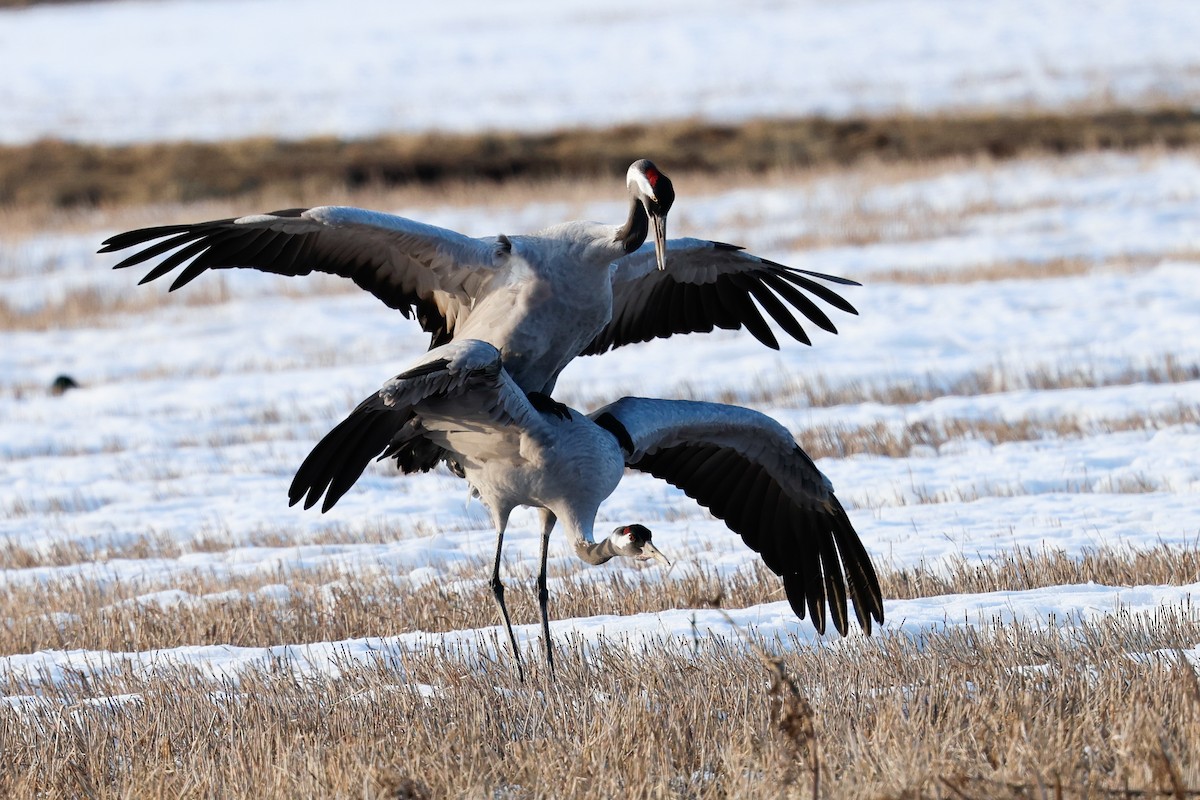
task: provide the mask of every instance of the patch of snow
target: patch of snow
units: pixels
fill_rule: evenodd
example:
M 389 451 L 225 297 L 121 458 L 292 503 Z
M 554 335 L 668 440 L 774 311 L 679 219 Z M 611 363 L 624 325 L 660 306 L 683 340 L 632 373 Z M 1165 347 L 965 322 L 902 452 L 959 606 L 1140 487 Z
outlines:
M 708 0 L 704 2 L 611 0 L 601 9 L 587 4 L 457 0 L 397 8 L 384 0 L 359 0 L 352 13 L 332 14 L 324 0 L 176 0 L 166 3 L 125 1 L 0 11 L 0 143 L 11 144 L 46 137 L 109 142 L 261 136 L 361 136 L 394 131 L 544 130 L 694 117 L 723 121 L 765 116 L 925 113 L 958 109 L 1059 108 L 1073 104 L 1193 102 L 1200 98 L 1200 8 L 1184 0 L 1144 3 L 1115 0 L 1030 5 L 1019 0 L 967 4 L 948 0 L 861 0 L 851 3 Z

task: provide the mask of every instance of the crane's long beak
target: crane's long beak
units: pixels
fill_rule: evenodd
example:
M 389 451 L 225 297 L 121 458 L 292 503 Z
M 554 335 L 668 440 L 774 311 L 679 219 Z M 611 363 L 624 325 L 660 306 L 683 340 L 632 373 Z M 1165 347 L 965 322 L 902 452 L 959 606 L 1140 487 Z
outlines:
M 666 251 L 667 247 L 666 232 L 666 214 L 649 214 L 653 226 L 657 265 L 658 271 L 665 271 L 666 267 Z
M 671 562 L 667 558 L 652 542 L 647 541 L 642 546 L 641 553 L 637 556 L 638 560 L 654 560 L 658 561 L 666 566 L 671 566 Z

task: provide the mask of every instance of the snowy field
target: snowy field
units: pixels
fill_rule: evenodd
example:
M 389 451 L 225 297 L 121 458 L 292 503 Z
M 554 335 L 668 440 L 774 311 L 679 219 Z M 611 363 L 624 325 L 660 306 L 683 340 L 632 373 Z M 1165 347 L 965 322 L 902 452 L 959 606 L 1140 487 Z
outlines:
M 129 0 L 0 11 L 0 143 L 21 143 L 44 137 L 106 142 L 270 136 L 356 136 L 399 131 L 549 130 L 558 127 L 693 117 L 722 120 L 799 115 L 1109 106 L 1200 101 L 1200 4 L 1187 0 L 1074 0 L 1067 2 L 916 0 L 856 0 L 850 3 L 711 0 L 547 4 L 525 0 L 500 4 L 470 0 L 398 5 L 382 0 L 362 0 L 333 13 L 327 0 Z
M 838 336 L 814 332 L 815 346 L 765 350 L 743 331 L 679 337 L 576 361 L 559 382 L 560 399 L 587 410 L 627 393 L 738 400 L 774 415 L 801 437 L 820 435 L 832 443 L 819 459 L 880 569 L 943 569 L 956 559 L 985 561 L 1024 549 L 1081 557 L 1088 552 L 1197 547 L 1200 520 L 1200 156 L 1152 153 L 1021 160 L 994 165 L 854 170 L 824 177 L 784 178 L 697 195 L 680 179 L 672 232 L 734 241 L 785 263 L 854 277 L 865 285 L 845 290 L 861 316 L 837 314 Z M 43 231 L 0 244 L 0 297 L 18 322 L 0 334 L 0 553 L 7 553 L 4 586 L 119 586 L 138 603 L 175 611 L 239 597 L 287 598 L 289 575 L 381 573 L 415 586 L 454 572 L 464 592 L 486 594 L 484 561 L 495 542 L 482 507 L 465 502 L 465 484 L 445 472 L 401 479 L 375 466 L 327 516 L 286 506 L 291 475 L 315 441 L 363 397 L 423 352 L 424 334 L 372 298 L 327 279 L 289 280 L 247 272 L 204 276 L 179 294 L 135 312 L 69 319 L 46 330 L 21 329 L 21 315 L 65 307 L 83 293 L 100 306 L 133 295 L 161 298 L 165 285 L 135 286 L 142 272 L 109 270 L 116 259 L 92 253 L 110 229 L 65 236 Z M 126 652 L 72 649 L 3 653 L 0 673 L 33 686 L 64 677 L 186 663 L 215 676 L 283 662 L 300 671 L 335 672 L 350 661 L 447 642 L 467 653 L 492 650 L 495 628 L 427 633 L 388 619 L 389 637 L 253 647 L 210 645 Z M 1192 616 L 1200 581 L 1182 585 L 1064 585 L 1039 589 L 886 600 L 885 635 L 906 635 L 996 622 L 1054 626 L 1173 609 Z M 597 530 L 643 521 L 682 574 L 700 567 L 726 578 L 750 568 L 755 558 L 732 533 L 680 493 L 647 475 L 630 474 L 602 509 Z M 609 202 L 415 207 L 392 210 L 478 235 L 525 230 L 574 216 L 616 220 L 624 210 L 616 184 Z M 580 641 L 690 639 L 697 628 L 736 640 L 740 635 L 718 611 L 680 610 L 617 617 L 596 606 L 591 615 L 553 621 L 555 638 Z M 780 592 L 778 601 L 731 611 L 733 621 L 784 648 L 809 647 L 816 634 L 790 614 Z M 505 547 L 511 594 L 531 593 L 538 544 L 532 512 L 515 513 Z M 551 574 L 576 576 L 583 569 L 562 539 L 552 542 Z M 85 387 L 54 399 L 44 389 L 59 372 L 71 373 Z M 635 595 L 650 570 L 605 566 L 588 572 L 627 571 Z M 536 626 L 521 625 L 519 639 L 535 648 Z M 166 538 L 175 552 L 142 552 Z M 210 590 L 191 591 L 200 575 Z

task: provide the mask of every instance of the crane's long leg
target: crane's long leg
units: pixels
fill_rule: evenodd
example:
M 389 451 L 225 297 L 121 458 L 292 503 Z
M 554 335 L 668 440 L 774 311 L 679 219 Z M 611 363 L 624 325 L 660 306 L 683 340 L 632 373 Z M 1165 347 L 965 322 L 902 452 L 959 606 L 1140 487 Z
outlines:
M 548 613 L 547 565 L 549 540 L 551 531 L 556 521 L 555 515 L 547 509 L 540 509 L 542 528 L 539 577 L 537 585 L 539 606 L 541 617 L 543 641 L 551 678 L 553 681 L 555 676 L 553 658 L 553 651 L 549 628 Z
M 497 534 L 496 552 L 493 571 L 490 585 L 495 599 L 498 605 L 507 633 L 517 668 L 519 680 L 524 681 L 523 669 L 516 641 L 509 614 L 504 599 L 504 587 L 500 580 L 500 568 L 503 538 L 507 523 L 507 514 L 496 520 Z

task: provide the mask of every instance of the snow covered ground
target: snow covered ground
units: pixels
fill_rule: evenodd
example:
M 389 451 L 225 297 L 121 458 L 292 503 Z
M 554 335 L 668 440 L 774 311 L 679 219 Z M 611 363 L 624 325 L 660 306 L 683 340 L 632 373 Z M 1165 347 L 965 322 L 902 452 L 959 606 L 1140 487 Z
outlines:
M 468 0 L 398 6 L 385 0 L 362 0 L 333 12 L 326 0 L 124 0 L 0 11 L 0 143 L 16 143 L 47 137 L 109 142 L 251 136 L 357 136 L 392 131 L 518 129 L 525 130 L 689 117 L 725 120 L 762 116 L 993 109 L 1197 101 L 1200 95 L 1200 5 L 1188 0 L 1074 0 L 1067 2 L 916 0 L 856 0 L 848 3 L 727 0 L 550 4 L 525 0 L 500 4 Z
M 875 176 L 868 170 L 696 196 L 681 184 L 673 231 L 730 240 L 785 263 L 850 275 L 865 285 L 845 291 L 862 316 L 836 315 L 840 335 L 814 334 L 815 346 L 765 350 L 747 334 L 725 332 L 649 343 L 573 363 L 559 384 L 562 398 L 585 410 L 625 394 L 740 398 L 774 415 L 799 435 L 830 430 L 834 441 L 921 429 L 932 433 L 898 453 L 873 452 L 820 459 L 878 565 L 899 568 L 989 557 L 1022 548 L 1067 552 L 1195 545 L 1200 535 L 1200 259 L 1200 157 L 1187 154 L 1032 159 L 982 168 L 943 167 L 915 177 Z M 444 472 L 402 479 L 374 467 L 328 516 L 286 507 L 290 476 L 314 442 L 359 400 L 423 351 L 424 335 L 366 294 L 330 291 L 333 281 L 282 279 L 242 271 L 202 277 L 180 295 L 224 281 L 232 299 L 215 305 L 172 303 L 52 329 L 0 331 L 0 547 L 47 554 L 66 542 L 101 553 L 165 533 L 184 553 L 45 564 L 3 570 L 0 581 L 12 587 L 65 579 L 131 586 L 166 607 L 196 599 L 178 589 L 184 577 L 201 574 L 216 582 L 257 578 L 268 591 L 288 570 L 385 570 L 418 583 L 486 558 L 494 539 L 479 504 L 466 505 L 463 482 Z M 1062 586 L 1025 591 L 887 601 L 885 631 L 900 635 L 997 620 L 1059 625 L 1116 614 L 1192 608 L 1200 584 L 1169 586 Z M 301 670 L 329 671 L 345 660 L 448 641 L 466 649 L 492 647 L 489 629 L 268 648 L 190 647 L 150 652 L 55 651 L 5 654 L 0 671 L 34 682 L 75 670 L 107 671 L 125 664 L 189 663 L 218 676 L 283 658 Z M 108 269 L 116 259 L 92 255 L 106 231 L 77 235 L 37 234 L 0 246 L 0 299 L 30 312 L 86 290 L 101 300 L 166 290 L 162 285 L 134 286 L 141 273 Z M 756 557 L 732 534 L 679 492 L 647 475 L 630 474 L 602 509 L 598 528 L 642 520 L 677 565 L 709 565 L 721 576 L 747 567 Z M 403 213 L 477 234 L 528 229 L 573 215 L 613 219 L 622 212 L 616 185 L 611 202 L 399 209 Z M 596 607 L 596 616 L 555 621 L 554 636 L 587 640 L 692 637 L 694 621 L 718 635 L 737 636 L 716 612 L 679 611 L 618 617 Z M 731 612 L 734 620 L 787 647 L 804 647 L 816 635 L 778 602 Z M 506 541 L 507 569 L 518 577 L 534 573 L 537 547 L 533 513 L 517 512 Z M 383 524 L 395 537 L 321 544 L 323 531 L 372 531 Z M 43 389 L 59 371 L 74 375 L 85 387 L 53 399 Z M 560 539 L 551 545 L 554 569 L 576 569 L 569 547 Z M 956 393 L 914 402 L 888 392 L 904 387 Z M 877 238 L 852 246 L 835 240 L 875 226 Z M 1024 433 L 992 439 L 978 431 L 1007 425 Z M 830 401 L 810 403 L 805 387 L 819 385 Z M 286 533 L 284 544 L 257 544 L 272 530 Z M 1052 386 L 1054 375 L 1088 379 Z M 537 630 L 523 625 L 521 639 L 535 641 Z

